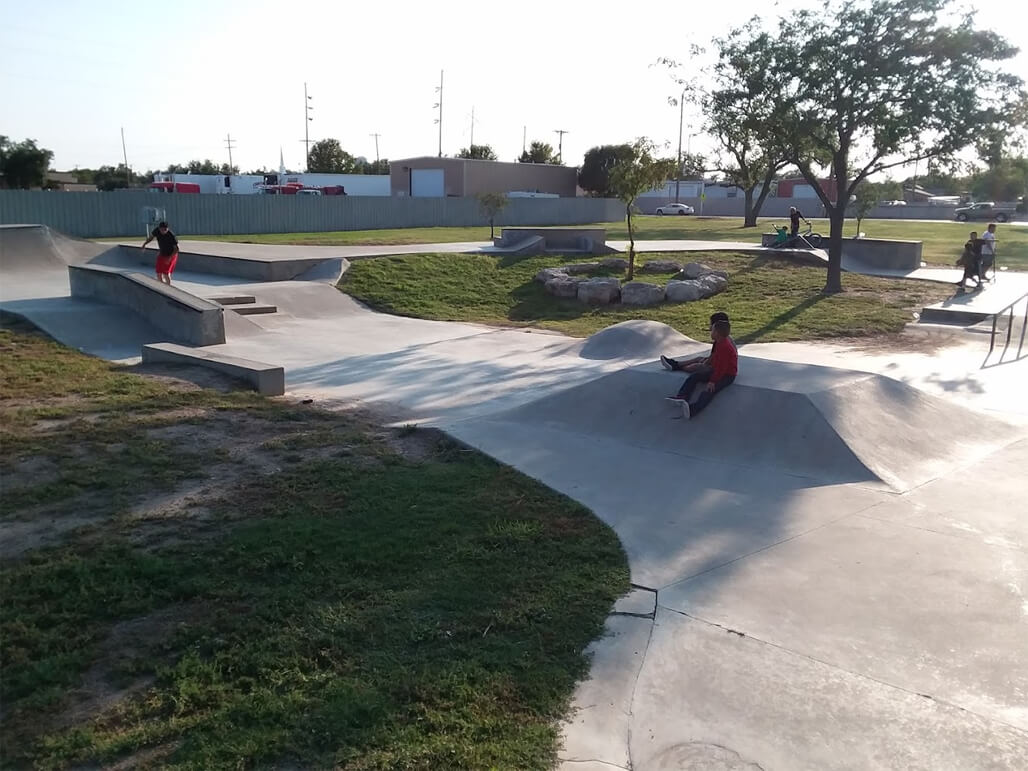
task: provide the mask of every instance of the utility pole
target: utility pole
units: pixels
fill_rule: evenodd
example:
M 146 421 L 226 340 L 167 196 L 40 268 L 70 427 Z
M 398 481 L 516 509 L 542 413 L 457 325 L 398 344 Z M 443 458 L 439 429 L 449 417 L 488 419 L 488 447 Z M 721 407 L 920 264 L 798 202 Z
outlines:
M 373 133 L 369 135 L 374 137 L 375 141 L 376 155 L 376 164 L 380 162 L 379 151 L 379 137 L 382 135 L 378 133 Z
M 226 146 L 228 151 L 229 161 L 229 174 L 232 175 L 234 166 L 233 163 L 232 151 L 236 143 L 232 141 L 230 134 L 227 134 L 226 141 Z
M 121 126 L 121 138 L 123 149 L 123 157 L 125 169 L 127 186 L 131 187 L 131 172 L 127 160 L 127 153 L 125 141 L 124 128 Z
M 474 115 L 475 109 L 473 105 L 471 113 L 470 140 L 470 146 L 469 150 L 473 153 L 474 143 L 474 131 L 475 119 Z
M 563 135 L 570 132 L 566 130 L 554 130 L 554 133 L 558 133 L 559 138 L 558 141 L 558 163 L 562 163 L 562 145 Z
M 675 203 L 680 202 L 680 179 L 682 175 L 682 142 L 684 111 L 684 98 L 685 90 L 683 90 L 680 99 L 680 120 L 678 142 L 678 160 L 676 169 L 675 192 Z
M 305 170 L 309 170 L 309 151 L 310 147 L 309 130 L 309 123 L 313 120 L 310 114 L 313 109 L 309 102 L 313 99 L 308 93 L 307 82 L 304 82 L 305 106 L 305 137 L 304 141 L 305 145 Z
M 523 154 L 527 152 L 527 126 L 523 126 Z
M 440 85 L 435 89 L 439 96 L 438 97 L 439 101 L 432 107 L 438 109 L 438 116 L 434 122 L 439 125 L 438 134 L 438 156 L 442 158 L 442 128 L 443 106 L 443 79 L 444 71 L 440 70 Z

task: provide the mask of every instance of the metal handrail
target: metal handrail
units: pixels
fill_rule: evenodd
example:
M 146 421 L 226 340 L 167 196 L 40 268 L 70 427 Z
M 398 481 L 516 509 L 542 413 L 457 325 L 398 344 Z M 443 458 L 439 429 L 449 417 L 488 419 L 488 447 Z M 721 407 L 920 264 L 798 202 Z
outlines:
M 994 349 L 998 318 L 1006 312 L 1008 315 L 1008 326 L 1005 344 L 1005 350 L 1010 344 L 1010 340 L 1013 327 L 1013 308 L 1028 297 L 1028 291 L 1014 300 L 1007 306 L 993 314 L 993 320 L 989 352 L 986 358 L 991 355 Z M 1025 317 L 1022 326 L 1021 338 L 1019 342 L 1018 359 L 1020 356 L 1024 341 L 1025 333 L 1025 329 L 1028 324 L 1028 302 L 1026 302 Z

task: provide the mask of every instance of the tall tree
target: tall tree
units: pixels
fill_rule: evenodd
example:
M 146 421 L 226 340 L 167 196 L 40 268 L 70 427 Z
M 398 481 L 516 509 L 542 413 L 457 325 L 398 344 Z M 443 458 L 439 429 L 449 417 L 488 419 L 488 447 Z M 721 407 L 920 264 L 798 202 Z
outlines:
M 311 145 L 307 167 L 307 171 L 313 173 L 335 173 L 339 174 L 356 173 L 357 163 L 355 158 L 341 148 L 340 142 L 336 139 L 329 138 L 315 142 Z
M 488 144 L 480 145 L 473 144 L 466 148 L 462 148 L 458 153 L 456 157 L 464 159 L 472 159 L 489 160 L 493 161 L 497 160 L 497 156 L 494 150 Z
M 488 192 L 477 195 L 480 208 L 487 219 L 490 226 L 490 239 L 494 239 L 494 222 L 496 217 L 506 206 L 509 199 L 504 193 Z
M 634 277 L 635 257 L 633 213 L 637 198 L 644 193 L 662 185 L 676 172 L 677 159 L 656 159 L 653 154 L 655 147 L 647 138 L 641 138 L 631 145 L 626 145 L 628 152 L 621 154 L 609 169 L 609 190 L 625 204 L 630 243 L 627 279 L 631 281 Z
M 952 0 L 832 0 L 821 10 L 795 10 L 772 34 L 755 29 L 743 30 L 736 45 L 739 56 L 754 58 L 775 75 L 779 87 L 774 94 L 781 108 L 774 111 L 773 126 L 793 162 L 819 196 L 830 222 L 829 258 L 825 293 L 840 292 L 843 227 L 849 197 L 866 177 L 890 168 L 928 158 L 948 156 L 972 143 L 987 107 L 1006 101 L 1012 95 L 1023 98 L 1022 80 L 997 68 L 996 63 L 1011 58 L 1017 50 L 995 33 L 974 28 L 973 15 L 964 16 L 954 27 L 947 24 Z M 820 185 L 821 169 L 827 167 L 834 181 L 835 195 Z
M 43 186 L 50 161 L 53 157 L 53 152 L 47 149 L 38 147 L 35 140 L 27 139 L 17 143 L 13 143 L 3 135 L 0 139 L 0 173 L 6 186 L 13 189 L 26 189 Z
M 522 163 L 530 163 L 562 165 L 550 144 L 540 141 L 532 141 L 528 150 L 523 151 L 518 160 Z
M 585 191 L 595 197 L 613 198 L 618 196 L 612 190 L 610 180 L 610 172 L 617 163 L 623 160 L 629 160 L 635 157 L 635 151 L 630 143 L 619 145 L 604 145 L 591 148 L 586 154 L 578 175 L 578 184 Z
M 705 117 L 705 132 L 715 139 L 719 148 L 718 158 L 709 165 L 711 170 L 721 172 L 726 180 L 742 190 L 744 201 L 744 227 L 755 227 L 761 209 L 771 190 L 776 174 L 787 165 L 787 153 L 775 130 L 774 114 L 780 107 L 776 95 L 779 91 L 777 75 L 769 66 L 764 49 L 747 45 L 757 30 L 752 22 L 714 41 L 716 59 L 703 81 L 709 85 L 696 88 L 683 78 L 679 83 L 692 91 L 693 99 L 699 102 Z M 677 63 L 665 60 L 671 67 L 678 67 Z

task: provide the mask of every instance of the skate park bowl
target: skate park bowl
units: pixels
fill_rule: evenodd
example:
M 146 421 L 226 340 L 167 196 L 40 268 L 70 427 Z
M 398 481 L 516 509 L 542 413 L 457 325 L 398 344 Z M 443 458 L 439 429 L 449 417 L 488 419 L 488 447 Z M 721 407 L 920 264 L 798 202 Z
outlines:
M 737 382 L 721 393 L 703 414 L 687 422 L 678 418 L 681 408 L 665 399 L 681 383 L 682 374 L 657 371 L 652 364 L 628 368 L 482 419 L 490 425 L 481 431 L 474 420 L 448 428 L 459 438 L 490 453 L 500 448 L 486 436 L 514 436 L 524 433 L 573 435 L 630 452 L 634 448 L 690 458 L 804 478 L 817 485 L 854 483 L 904 493 L 961 465 L 973 462 L 1016 440 L 1023 432 L 1018 427 L 924 393 L 891 378 L 861 372 L 743 357 Z M 513 462 L 505 447 L 496 458 L 505 462 Z

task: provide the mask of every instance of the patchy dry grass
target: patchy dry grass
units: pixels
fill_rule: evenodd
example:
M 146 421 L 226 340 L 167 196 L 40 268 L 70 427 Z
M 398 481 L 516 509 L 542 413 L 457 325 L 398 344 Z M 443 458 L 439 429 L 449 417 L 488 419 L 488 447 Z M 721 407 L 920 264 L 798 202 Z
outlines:
M 372 415 L 323 411 L 256 396 L 190 370 L 132 371 L 69 351 L 23 325 L 7 323 L 0 331 L 0 467 L 3 481 L 4 557 L 0 574 L 2 761 L 5 767 L 67 768 L 76 766 L 203 768 L 254 766 L 383 768 L 546 767 L 556 755 L 557 727 L 576 681 L 587 669 L 583 649 L 599 632 L 612 600 L 627 589 L 627 563 L 614 535 L 582 507 L 432 431 L 382 428 Z

